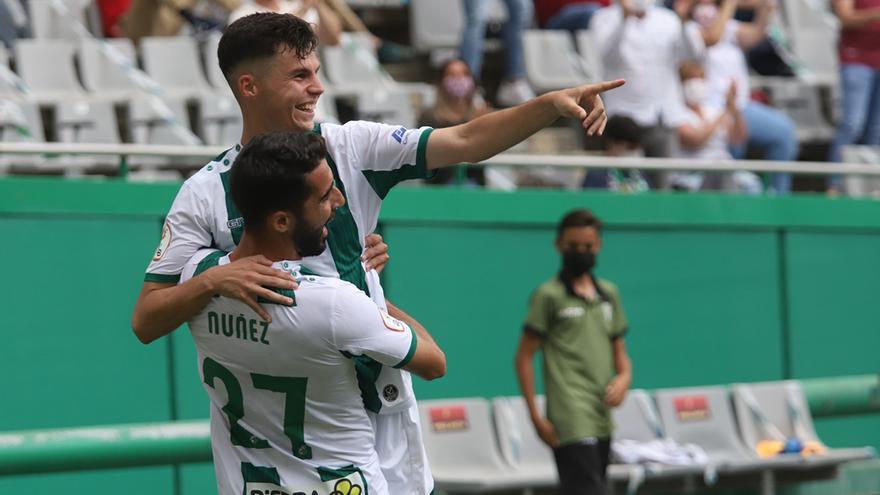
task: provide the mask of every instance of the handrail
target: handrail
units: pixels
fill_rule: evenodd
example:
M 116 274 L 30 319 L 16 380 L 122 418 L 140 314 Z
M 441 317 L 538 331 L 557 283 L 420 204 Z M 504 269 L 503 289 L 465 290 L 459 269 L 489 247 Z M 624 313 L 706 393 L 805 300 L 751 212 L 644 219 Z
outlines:
M 174 464 L 211 461 L 210 429 L 208 420 L 191 420 L 174 422 L 24 431 L 0 433 L 0 475 L 40 473 Z M 827 417 L 859 414 L 880 413 L 880 374 L 806 379 L 800 380 L 813 417 Z
M 609 168 L 628 169 L 731 172 L 745 170 L 757 172 L 778 172 L 799 174 L 880 176 L 880 166 L 874 164 L 813 162 L 786 162 L 759 160 L 699 160 L 668 158 L 611 157 L 587 155 L 566 155 L 503 153 L 479 163 L 481 165 L 520 167 L 591 168 Z M 119 144 L 46 143 L 0 142 L 0 154 L 51 155 L 69 154 L 74 155 L 94 155 L 128 157 L 139 156 L 210 159 L 223 152 L 225 148 L 216 146 L 198 146 Z

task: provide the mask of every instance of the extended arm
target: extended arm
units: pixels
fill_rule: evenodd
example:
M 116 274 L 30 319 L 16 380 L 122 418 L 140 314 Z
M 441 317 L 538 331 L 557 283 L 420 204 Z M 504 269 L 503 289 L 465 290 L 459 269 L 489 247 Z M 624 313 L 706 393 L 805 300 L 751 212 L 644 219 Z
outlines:
M 533 423 L 540 438 L 550 447 L 555 447 L 558 443 L 558 437 L 554 427 L 544 416 L 537 406 L 536 399 L 534 360 L 535 354 L 542 345 L 541 338 L 527 330 L 523 332 L 515 358 L 515 367 L 521 391 L 526 403 Z
M 732 19 L 736 9 L 737 4 L 737 0 L 724 0 L 715 19 L 707 26 L 701 29 L 701 35 L 707 47 L 714 45 L 720 41 L 723 35 L 728 22 Z
M 560 117 L 576 118 L 581 121 L 588 135 L 603 132 L 607 118 L 599 94 L 625 84 L 623 80 L 581 86 L 547 93 L 521 105 L 487 114 L 461 125 L 435 130 L 427 143 L 427 165 L 430 170 L 465 162 L 479 162 L 504 151 L 551 124 Z
M 865 9 L 855 9 L 854 0 L 834 0 L 832 4 L 833 10 L 840 20 L 841 28 L 845 30 L 850 29 L 859 28 L 874 22 L 880 21 L 880 7 L 876 7 Z

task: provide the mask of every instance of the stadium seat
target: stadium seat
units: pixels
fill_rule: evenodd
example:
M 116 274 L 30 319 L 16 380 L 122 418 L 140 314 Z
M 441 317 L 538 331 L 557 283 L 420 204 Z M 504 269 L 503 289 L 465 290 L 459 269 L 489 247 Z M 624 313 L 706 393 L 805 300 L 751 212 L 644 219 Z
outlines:
M 0 98 L 0 142 L 44 142 L 45 140 L 39 109 L 36 103 L 23 100 Z M 0 174 L 10 169 L 14 169 L 20 172 L 29 171 L 35 171 L 46 162 L 45 158 L 33 155 L 2 155 L 0 159 Z
M 150 97 L 139 97 L 131 100 L 129 116 L 129 127 L 133 142 L 140 144 L 189 145 L 201 144 L 199 138 L 192 133 L 187 125 L 188 115 L 185 103 L 182 99 L 167 99 L 163 100 L 173 114 L 173 120 L 164 117 Z
M 465 15 L 460 1 L 412 0 L 410 4 L 410 39 L 415 49 L 422 51 L 431 51 L 437 49 L 447 49 L 458 48 L 465 25 Z M 493 22 L 503 22 L 508 15 L 505 8 L 500 0 L 491 0 L 489 19 Z
M 195 39 L 188 36 L 177 36 L 175 37 L 146 37 L 141 40 L 140 48 L 144 70 L 149 75 L 165 89 L 167 96 L 173 99 L 182 98 L 195 102 L 200 96 L 218 91 L 209 85 L 202 72 L 202 64 L 199 57 Z
M 554 30 L 526 30 L 523 34 L 524 59 L 527 79 L 534 90 L 539 93 L 572 87 L 589 82 L 590 78 L 583 67 L 580 58 L 575 50 L 572 38 L 568 31 Z
M 61 40 L 23 39 L 16 43 L 15 50 L 18 73 L 32 92 L 35 99 L 41 104 L 53 104 L 63 101 L 81 100 L 88 97 L 77 79 L 74 66 L 74 47 L 71 43 Z
M 80 40 L 77 60 L 84 87 L 95 97 L 106 99 L 117 102 L 124 102 L 131 98 L 140 91 L 136 83 L 132 80 L 123 64 L 127 64 L 131 67 L 136 67 L 136 53 L 133 43 L 126 38 L 100 40 L 92 39 Z M 121 58 L 108 56 L 107 50 L 115 50 Z
M 229 146 L 240 141 L 243 123 L 241 114 L 237 102 L 231 94 L 213 94 L 200 96 L 200 134 L 206 145 Z
M 55 122 L 56 134 L 59 142 L 74 143 L 108 143 L 115 144 L 121 142 L 118 132 L 114 110 L 111 102 L 92 100 L 93 101 L 82 100 L 61 102 L 57 105 Z
M 844 177 L 843 191 L 849 196 L 862 197 L 860 196 L 880 197 L 880 177 L 865 177 L 849 175 Z M 872 164 L 877 165 L 880 169 L 880 147 L 876 146 L 870 146 L 852 145 L 843 147 L 843 161 L 847 163 Z
M 496 433 L 502 455 L 505 461 L 518 472 L 534 478 L 537 483 L 549 486 L 555 486 L 558 482 L 558 476 L 552 451 L 540 438 L 534 428 L 524 398 L 520 396 L 497 397 L 492 400 L 492 407 Z M 537 406 L 542 412 L 545 408 L 545 396 L 537 396 Z
M 751 472 L 762 472 L 772 477 L 772 470 L 800 465 L 800 459 L 760 459 L 754 451 L 746 448 L 738 434 L 733 411 L 725 388 L 719 386 L 656 390 L 655 394 L 663 428 L 668 437 L 680 443 L 693 443 L 703 448 L 709 458 L 710 468 L 715 467 L 720 475 L 733 475 Z
M 800 142 L 819 141 L 829 141 L 833 136 L 834 130 L 823 115 L 819 89 L 815 84 L 805 82 L 789 78 L 765 78 L 763 83 L 769 93 L 772 104 L 789 116 L 796 125 L 796 134 Z
M 204 65 L 205 72 L 208 81 L 213 88 L 217 90 L 229 90 L 229 85 L 220 69 L 218 55 L 217 51 L 222 34 L 218 32 L 213 32 L 207 36 L 202 46 L 202 58 Z
M 601 56 L 592 34 L 589 30 L 581 30 L 576 32 L 576 47 L 581 60 L 583 69 L 591 79 L 597 81 L 602 80 Z
M 741 434 L 746 445 L 754 447 L 762 440 L 771 440 L 784 441 L 789 438 L 797 438 L 802 442 L 813 442 L 827 449 L 818 437 L 814 428 L 809 408 L 799 382 L 793 380 L 772 382 L 732 385 L 732 394 Z M 827 453 L 811 455 L 805 458 L 805 467 L 839 464 L 854 460 L 868 459 L 873 457 L 873 450 L 869 448 L 848 448 L 846 449 L 828 449 Z
M 94 21 L 88 16 L 94 2 L 84 0 L 29 0 L 31 27 L 34 38 L 41 39 L 55 39 L 78 40 L 82 38 L 81 33 L 76 30 L 77 23 L 85 29 L 94 31 Z M 55 9 L 57 4 L 62 10 Z
M 459 399 L 418 401 L 424 443 L 429 459 L 437 491 L 476 493 L 529 486 L 529 478 L 520 475 L 504 461 L 498 449 L 493 429 L 489 402 L 482 398 L 463 398 Z

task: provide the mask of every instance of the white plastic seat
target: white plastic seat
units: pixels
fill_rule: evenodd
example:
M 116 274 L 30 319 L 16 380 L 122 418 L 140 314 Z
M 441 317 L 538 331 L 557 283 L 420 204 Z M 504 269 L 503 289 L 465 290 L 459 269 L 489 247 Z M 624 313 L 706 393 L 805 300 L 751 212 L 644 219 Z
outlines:
M 63 101 L 81 100 L 87 97 L 85 92 L 77 79 L 74 67 L 74 47 L 68 42 L 60 40 L 29 40 L 23 39 L 16 43 L 15 49 L 18 72 L 31 91 L 35 99 L 42 104 L 53 104 Z
M 602 75 L 601 56 L 598 50 L 598 46 L 593 37 L 592 33 L 588 30 L 581 30 L 576 32 L 576 46 L 582 63 L 581 67 L 592 80 L 603 80 Z
M 130 105 L 129 120 L 129 127 L 133 142 L 140 144 L 193 145 L 201 144 L 201 142 L 191 131 L 187 125 L 188 115 L 185 102 L 181 99 L 167 99 L 163 100 L 173 114 L 173 119 L 166 118 L 151 100 L 146 97 L 140 97 L 132 100 Z
M 806 399 L 799 382 L 792 380 L 782 381 L 732 385 L 732 393 L 740 430 L 746 445 L 755 446 L 762 440 L 776 440 L 783 441 L 788 438 L 797 438 L 803 442 L 814 442 L 824 446 L 816 433 Z M 829 449 L 823 454 L 814 454 L 804 459 L 804 468 L 820 466 L 836 465 L 855 460 L 871 459 L 874 455 L 872 448 L 845 448 L 843 449 Z M 783 438 L 772 438 L 773 433 Z
M 140 48 L 144 70 L 149 75 L 166 91 L 168 97 L 173 99 L 184 98 L 191 100 L 197 100 L 200 96 L 216 92 L 205 79 L 201 69 L 202 65 L 199 57 L 195 39 L 187 36 L 178 36 L 174 37 L 146 37 L 141 40 Z
M 78 48 L 78 63 L 84 86 L 95 97 L 120 102 L 127 101 L 139 92 L 139 88 L 128 74 L 127 68 L 136 68 L 136 53 L 133 43 L 127 38 L 101 40 L 89 39 L 81 40 Z
M 201 135 L 205 144 L 210 145 L 229 146 L 240 141 L 243 123 L 239 106 L 231 93 L 226 95 L 216 94 L 200 96 L 200 123 Z
M 419 409 L 424 443 L 430 463 L 437 490 L 476 493 L 528 486 L 533 480 L 519 474 L 504 461 L 498 449 L 492 425 L 489 402 L 482 398 L 462 398 L 458 399 L 419 401 Z
M 447 1 L 429 0 L 411 0 L 410 5 L 410 38 L 415 49 L 422 51 L 430 51 L 438 49 L 449 49 L 458 47 L 465 27 L 465 14 L 460 0 Z M 501 22 L 507 19 L 506 9 L 500 0 L 490 0 L 489 13 L 489 19 L 493 22 Z
M 87 12 L 93 2 L 85 0 L 59 0 L 63 10 L 59 11 L 54 6 L 53 0 L 29 0 L 29 7 L 32 32 L 35 39 L 56 39 L 77 40 L 82 38 L 74 27 L 76 23 L 86 28 L 91 24 Z
M 44 142 L 45 140 L 39 109 L 36 103 L 20 100 L 0 98 L 0 142 Z M 1 155 L 0 160 L 0 172 L 12 168 L 21 171 L 38 171 L 47 162 L 43 157 L 32 155 Z
M 118 132 L 115 113 L 112 105 L 109 101 L 81 100 L 63 102 L 59 103 L 56 108 L 55 128 L 58 141 L 68 143 L 91 143 L 114 144 L 121 142 Z
M 572 38 L 568 31 L 556 30 L 526 30 L 523 34 L 523 45 L 527 79 L 536 92 L 542 93 L 575 86 L 589 82 L 590 78 L 581 65 L 580 58 L 575 50 Z
M 495 428 L 501 452 L 506 462 L 518 472 L 534 477 L 539 485 L 554 486 L 558 483 L 558 475 L 552 450 L 541 440 L 534 428 L 524 398 L 519 395 L 509 397 L 497 397 L 492 400 L 493 415 L 495 422 Z M 537 407 L 543 412 L 545 408 L 545 396 L 536 396 Z
M 844 191 L 849 196 L 861 197 L 865 196 L 877 198 L 880 197 L 880 177 L 868 177 L 848 175 L 844 177 Z M 880 146 L 872 146 L 850 145 L 842 148 L 843 161 L 847 163 L 873 164 L 880 168 Z
M 796 133 L 799 141 L 828 141 L 834 136 L 834 130 L 823 114 L 821 104 L 819 89 L 816 85 L 794 79 L 780 78 L 766 79 L 766 86 L 769 91 L 772 104 L 791 118 L 796 124 Z
M 202 47 L 202 52 L 205 72 L 208 81 L 213 88 L 220 90 L 229 90 L 229 86 L 219 66 L 219 62 L 217 50 L 219 45 L 219 41 L 222 36 L 220 32 L 212 32 L 205 40 Z

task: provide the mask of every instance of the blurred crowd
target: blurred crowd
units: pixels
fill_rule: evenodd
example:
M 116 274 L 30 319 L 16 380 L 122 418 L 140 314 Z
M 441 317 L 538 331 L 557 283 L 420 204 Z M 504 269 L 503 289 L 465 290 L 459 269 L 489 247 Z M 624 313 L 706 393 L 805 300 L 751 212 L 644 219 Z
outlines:
M 487 96 L 483 66 L 490 0 L 460 0 L 465 22 L 456 56 L 441 63 L 434 80 L 437 98 L 419 116 L 419 124 L 440 127 L 463 123 L 492 109 L 523 103 L 537 95 L 527 79 L 523 51 L 523 31 L 535 27 L 576 32 L 588 31 L 600 60 L 602 79 L 626 79 L 627 85 L 606 95 L 605 104 L 611 120 L 607 137 L 599 146 L 609 155 L 724 160 L 748 157 L 785 162 L 799 159 L 798 124 L 786 113 L 768 104 L 766 94 L 752 89 L 749 76 L 792 77 L 795 69 L 779 40 L 770 35 L 778 8 L 775 0 L 666 0 L 666 5 L 649 0 L 502 0 L 508 14 L 499 32 L 503 48 L 503 64 L 497 89 Z M 372 35 L 359 17 L 344 0 L 96 0 L 105 36 L 139 38 L 222 28 L 228 23 L 249 13 L 270 11 L 296 14 L 312 23 L 323 45 L 339 45 L 343 30 L 366 33 L 380 53 L 411 54 L 409 48 Z M 831 10 L 839 22 L 839 79 L 831 88 L 840 97 L 834 101 L 838 127 L 827 152 L 829 161 L 842 162 L 842 147 L 853 144 L 880 145 L 880 0 L 832 0 Z M 792 191 L 792 175 L 780 173 L 761 178 L 745 171 L 729 174 L 687 173 L 642 174 L 637 171 L 591 170 L 581 181 L 583 186 L 633 191 L 655 188 L 686 191 L 721 190 L 753 194 L 768 191 L 783 194 Z M 0 36 L 8 46 L 18 37 L 27 36 L 27 0 L 0 0 Z M 466 181 L 486 184 L 482 169 L 466 170 Z M 826 186 L 831 193 L 841 188 L 841 178 L 833 177 Z M 439 183 L 460 179 L 447 175 L 434 178 Z

